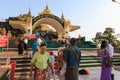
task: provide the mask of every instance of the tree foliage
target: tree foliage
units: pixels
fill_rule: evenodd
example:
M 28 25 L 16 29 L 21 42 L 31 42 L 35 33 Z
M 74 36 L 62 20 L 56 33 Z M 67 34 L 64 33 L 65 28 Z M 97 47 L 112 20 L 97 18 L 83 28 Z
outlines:
M 116 48 L 120 47 L 120 41 L 118 40 L 117 39 L 117 35 L 116 37 L 114 28 L 111 28 L 109 27 L 104 29 L 106 30 L 102 33 L 103 32 L 97 32 L 95 38 L 93 38 L 93 41 L 97 44 L 95 45 L 99 45 L 102 40 L 106 40 L 111 42 L 114 47 Z

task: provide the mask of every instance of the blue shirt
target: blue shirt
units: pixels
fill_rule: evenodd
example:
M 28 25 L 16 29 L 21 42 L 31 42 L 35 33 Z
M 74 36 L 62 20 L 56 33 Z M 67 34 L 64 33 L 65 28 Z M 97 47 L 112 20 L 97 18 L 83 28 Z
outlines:
M 33 42 L 33 49 L 34 51 L 38 50 L 39 44 L 37 42 Z
M 67 68 L 78 68 L 79 66 L 80 61 L 77 60 L 76 57 L 73 52 L 70 48 L 71 47 L 67 47 L 64 53 L 64 58 L 67 64 Z M 81 53 L 80 49 L 76 46 L 73 46 L 73 47 L 75 50 L 79 58 L 81 57 Z

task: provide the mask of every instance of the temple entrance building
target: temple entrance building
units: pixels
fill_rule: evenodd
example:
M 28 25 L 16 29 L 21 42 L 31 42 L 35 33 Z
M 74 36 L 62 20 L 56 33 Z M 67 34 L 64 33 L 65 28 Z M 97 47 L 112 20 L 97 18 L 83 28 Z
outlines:
M 29 8 L 29 12 L 28 13 L 23 15 L 21 14 L 17 17 L 9 17 L 9 24 L 15 29 L 20 29 L 24 31 L 26 35 L 27 34 L 33 34 L 33 30 L 40 25 L 44 25 L 44 24 L 52 26 L 56 31 L 58 35 L 58 39 L 62 39 L 62 37 L 67 33 L 65 32 L 70 32 L 76 30 L 80 28 L 80 26 L 72 25 L 70 21 L 71 20 L 66 20 L 64 17 L 63 12 L 61 18 L 60 18 L 57 16 L 53 14 L 52 13 L 48 6 L 46 6 L 46 8 L 40 13 L 35 17 L 32 16 L 30 9 Z M 47 27 L 46 28 L 47 30 Z

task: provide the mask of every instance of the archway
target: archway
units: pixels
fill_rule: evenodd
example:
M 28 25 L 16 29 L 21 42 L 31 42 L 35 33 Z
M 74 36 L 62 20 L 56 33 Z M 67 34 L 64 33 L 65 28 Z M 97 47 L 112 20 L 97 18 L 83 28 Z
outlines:
M 64 28 L 64 22 L 58 17 L 51 14 L 44 14 L 40 15 L 34 18 L 33 21 L 32 26 L 33 24 L 32 30 L 33 30 L 38 26 L 41 24 L 47 24 L 53 26 L 51 27 L 55 27 L 54 28 L 58 34 L 58 39 L 62 39 L 62 34 L 65 33 Z

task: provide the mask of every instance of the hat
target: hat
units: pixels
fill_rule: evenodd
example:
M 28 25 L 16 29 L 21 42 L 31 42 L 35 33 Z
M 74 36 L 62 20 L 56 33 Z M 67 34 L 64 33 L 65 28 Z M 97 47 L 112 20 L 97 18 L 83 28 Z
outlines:
M 75 38 L 71 38 L 69 42 L 72 44 L 75 44 L 76 43 L 76 39 Z

